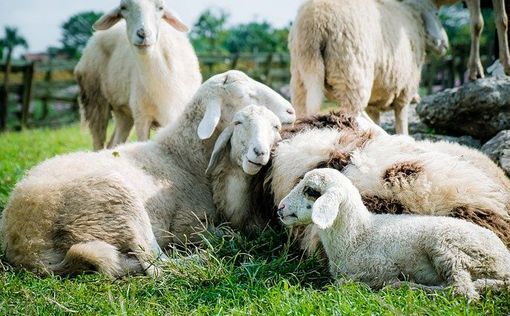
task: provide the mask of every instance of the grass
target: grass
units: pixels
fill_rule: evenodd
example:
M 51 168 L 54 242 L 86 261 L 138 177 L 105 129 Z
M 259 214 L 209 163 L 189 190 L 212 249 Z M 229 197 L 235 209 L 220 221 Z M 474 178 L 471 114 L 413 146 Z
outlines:
M 70 314 L 89 315 L 258 315 L 483 315 L 510 315 L 510 294 L 486 294 L 480 302 L 467 303 L 465 299 L 453 296 L 448 290 L 432 295 L 404 288 L 373 291 L 361 284 L 352 283 L 336 286 L 329 280 L 327 272 L 316 258 L 303 258 L 295 246 L 287 242 L 285 232 L 278 232 L 268 229 L 252 240 L 226 230 L 222 237 L 210 236 L 202 250 L 194 250 L 195 258 L 176 264 L 166 264 L 164 276 L 156 280 L 141 276 L 135 276 L 114 280 L 95 274 L 82 275 L 74 278 L 51 277 L 41 278 L 28 272 L 15 270 L 4 263 L 0 268 L 0 315 L 66 315 Z M 81 134 L 77 125 L 57 130 L 35 130 L 0 135 L 0 208 L 5 205 L 8 194 L 27 169 L 41 161 L 58 154 L 89 148 L 90 140 L 88 134 Z

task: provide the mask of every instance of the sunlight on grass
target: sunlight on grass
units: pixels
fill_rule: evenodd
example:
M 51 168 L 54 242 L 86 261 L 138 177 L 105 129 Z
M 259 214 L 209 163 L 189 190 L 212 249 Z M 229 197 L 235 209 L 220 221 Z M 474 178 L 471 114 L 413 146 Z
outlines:
M 268 229 L 254 238 L 247 238 L 225 229 L 222 236 L 207 236 L 208 244 L 201 250 L 188 250 L 195 256 L 188 260 L 183 252 L 174 252 L 173 256 L 183 260 L 170 262 L 162 267 L 165 272 L 161 278 L 156 280 L 142 276 L 135 276 L 114 280 L 95 274 L 84 275 L 73 278 L 51 277 L 41 278 L 28 272 L 14 270 L 3 262 L 0 268 L 0 302 L 0 315 L 66 315 L 70 314 L 91 315 L 328 315 L 510 315 L 510 294 L 495 295 L 488 293 L 481 301 L 468 304 L 465 299 L 453 296 L 448 290 L 430 296 L 421 291 L 415 291 L 404 288 L 372 291 L 362 284 L 350 283 L 337 287 L 329 280 L 327 269 L 315 258 L 304 258 L 295 244 L 288 245 L 286 232 L 279 227 L 274 230 Z M 5 204 L 8 194 L 27 169 L 41 161 L 59 154 L 80 150 L 89 150 L 91 142 L 88 133 L 81 133 L 78 124 L 56 130 L 35 130 L 0 135 L 0 203 Z

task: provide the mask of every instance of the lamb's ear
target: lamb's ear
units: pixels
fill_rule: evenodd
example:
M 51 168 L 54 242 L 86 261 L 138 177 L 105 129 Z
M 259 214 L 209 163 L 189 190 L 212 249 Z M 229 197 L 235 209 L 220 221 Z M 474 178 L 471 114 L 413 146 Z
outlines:
M 108 13 L 104 14 L 100 19 L 93 24 L 93 29 L 97 31 L 100 30 L 106 30 L 110 28 L 120 21 L 122 17 L 120 7 L 114 9 Z
M 340 205 L 339 192 L 335 189 L 329 189 L 320 197 L 316 200 L 313 206 L 312 211 L 312 221 L 322 229 L 328 228 L 332 226 L 338 214 Z
M 228 144 L 232 136 L 234 128 L 232 126 L 228 126 L 220 135 L 217 140 L 214 147 L 208 166 L 206 171 L 206 175 L 210 175 L 211 173 L 216 167 Z
M 214 132 L 219 122 L 221 115 L 221 109 L 222 103 L 220 99 L 214 98 L 206 104 L 206 110 L 203 118 L 198 127 L 198 135 L 201 140 L 209 139 Z
M 164 12 L 163 19 L 169 24 L 177 30 L 183 32 L 187 32 L 190 30 L 189 29 L 176 14 L 171 11 L 167 9 Z

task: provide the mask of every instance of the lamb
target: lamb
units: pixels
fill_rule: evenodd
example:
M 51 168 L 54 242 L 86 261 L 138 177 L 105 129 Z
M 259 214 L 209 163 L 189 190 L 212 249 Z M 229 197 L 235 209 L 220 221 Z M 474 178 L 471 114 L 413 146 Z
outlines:
M 207 171 L 212 180 L 213 192 L 213 197 L 217 210 L 222 216 L 224 221 L 229 222 L 232 228 L 247 233 L 251 233 L 258 229 L 265 227 L 271 219 L 269 213 L 252 213 L 255 208 L 252 204 L 252 182 L 256 174 L 269 162 L 271 150 L 274 144 L 282 139 L 279 133 L 281 124 L 278 118 L 266 108 L 258 106 L 250 106 L 241 110 L 235 115 L 231 124 L 220 135 L 215 145 Z
M 505 288 L 510 289 L 510 252 L 494 233 L 486 229 L 462 220 L 443 217 L 404 215 L 379 215 L 371 214 L 364 205 L 360 193 L 348 178 L 338 171 L 331 169 L 317 169 L 307 173 L 302 180 L 280 203 L 278 213 L 284 225 L 306 224 L 313 223 L 318 226 L 320 238 L 329 259 L 330 270 L 334 278 L 344 276 L 363 282 L 376 289 L 388 284 L 399 283 L 403 280 L 409 280 L 430 289 L 452 286 L 457 294 L 464 295 L 471 300 L 479 298 L 479 290 L 486 287 Z
M 470 13 L 471 21 L 471 42 L 470 55 L 468 63 L 468 71 L 469 79 L 474 80 L 484 77 L 484 72 L 480 57 L 480 35 L 483 29 L 484 24 L 483 17 L 481 13 L 480 0 L 465 0 Z M 506 74 L 510 76 L 510 56 L 507 30 L 508 32 L 508 18 L 506 13 L 504 0 L 492 0 L 495 16 L 495 21 L 498 35 L 499 49 L 499 60 Z M 459 2 L 459 0 L 431 0 L 437 9 L 445 5 L 450 5 Z M 432 34 L 436 32 L 437 28 L 441 27 L 440 24 L 436 24 L 437 20 L 431 20 L 426 25 L 428 34 Z
M 173 245 L 199 240 L 199 235 L 209 223 L 215 223 L 219 217 L 214 204 L 211 182 L 205 175 L 213 147 L 221 132 L 228 126 L 237 111 L 251 104 L 260 104 L 271 110 L 284 125 L 295 121 L 295 113 L 289 102 L 268 87 L 251 79 L 239 71 L 230 71 L 213 77 L 203 84 L 178 122 L 161 130 L 153 141 L 124 145 L 112 150 L 75 153 L 52 158 L 33 168 L 16 186 L 2 215 L 0 231 L 7 261 L 17 267 L 22 267 L 40 274 L 70 274 L 92 269 L 113 276 L 135 273 L 145 270 L 148 274 L 158 275 L 152 264 L 157 257 L 161 257 L 161 250 Z
M 289 36 L 289 46 L 291 53 L 291 92 L 292 102 L 299 116 L 318 113 L 325 94 L 330 99 L 338 102 L 351 113 L 367 113 L 372 120 L 378 124 L 381 111 L 394 110 L 396 119 L 396 132 L 402 134 L 407 134 L 407 111 L 408 105 L 417 93 L 427 44 L 430 38 L 425 31 L 425 24 L 428 19 L 438 19 L 430 11 L 429 0 L 406 0 L 402 2 L 391 0 L 309 0 L 301 8 Z M 448 39 L 440 27 L 438 35 L 440 39 L 438 49 L 443 51 Z
M 99 150 L 104 148 L 110 111 L 115 119 L 115 129 L 107 148 L 112 148 L 126 141 L 134 124 L 139 141 L 148 140 L 151 126 L 166 126 L 177 119 L 200 86 L 202 80 L 197 57 L 186 35 L 187 27 L 174 13 L 167 9 L 163 0 L 121 0 L 119 7 L 101 17 L 94 25 L 96 32 L 90 40 L 75 70 L 75 75 L 80 87 L 80 104 L 83 123 L 88 123 L 93 139 L 93 149 Z

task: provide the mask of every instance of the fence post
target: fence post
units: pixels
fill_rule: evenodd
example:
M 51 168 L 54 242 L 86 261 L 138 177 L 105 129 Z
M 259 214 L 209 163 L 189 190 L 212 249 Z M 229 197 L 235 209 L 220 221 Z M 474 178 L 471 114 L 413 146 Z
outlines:
M 32 92 L 32 87 L 34 72 L 34 64 L 33 62 L 29 64 L 24 68 L 23 77 L 23 95 L 22 99 L 21 124 L 22 129 L 28 127 L 28 119 L 30 107 Z

